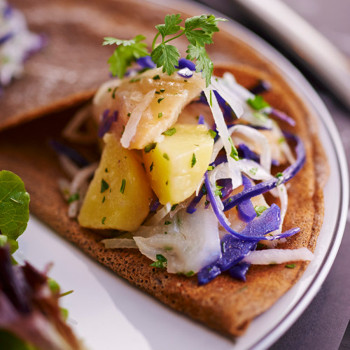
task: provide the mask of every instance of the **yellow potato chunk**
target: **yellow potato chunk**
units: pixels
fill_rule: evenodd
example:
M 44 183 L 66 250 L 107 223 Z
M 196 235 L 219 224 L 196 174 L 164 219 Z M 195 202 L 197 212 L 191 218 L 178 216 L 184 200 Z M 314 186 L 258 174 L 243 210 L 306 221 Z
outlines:
M 207 128 L 203 125 L 196 125 L 176 124 L 165 133 L 164 139 L 160 142 L 146 146 L 143 154 L 146 170 L 151 180 L 151 185 L 159 200 L 163 204 L 169 203 L 174 204 L 181 202 L 191 196 L 197 188 L 209 164 L 213 148 L 213 139 L 209 134 Z
M 114 229 L 128 231 L 132 231 L 138 228 L 149 213 L 149 205 L 153 195 L 151 188 L 144 170 L 138 157 L 136 151 L 128 150 L 123 148 L 113 134 L 106 134 L 104 138 L 105 145 L 99 166 L 90 185 L 83 203 L 78 219 L 81 226 L 98 229 Z

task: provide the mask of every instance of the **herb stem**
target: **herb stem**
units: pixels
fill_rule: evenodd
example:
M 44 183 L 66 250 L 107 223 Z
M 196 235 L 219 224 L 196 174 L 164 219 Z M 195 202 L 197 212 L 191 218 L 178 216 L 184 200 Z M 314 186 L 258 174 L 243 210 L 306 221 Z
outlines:
M 186 33 L 184 31 L 179 34 L 163 42 L 164 44 L 169 42 L 178 38 L 184 34 Z
M 155 48 L 156 41 L 160 34 L 161 34 L 159 31 L 154 38 L 152 44 L 152 52 Z

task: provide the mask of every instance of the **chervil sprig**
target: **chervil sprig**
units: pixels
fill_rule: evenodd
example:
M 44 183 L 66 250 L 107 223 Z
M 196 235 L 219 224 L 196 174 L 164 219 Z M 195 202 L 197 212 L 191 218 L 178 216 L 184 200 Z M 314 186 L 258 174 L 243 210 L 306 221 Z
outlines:
M 205 46 L 214 42 L 212 37 L 215 32 L 219 31 L 218 26 L 218 21 L 226 21 L 222 18 L 217 18 L 213 15 L 206 15 L 196 16 L 186 19 L 183 26 L 179 25 L 184 21 L 180 18 L 180 14 L 174 14 L 165 16 L 164 24 L 160 24 L 155 27 L 158 31 L 153 40 L 152 45 L 152 50 L 150 54 L 153 62 L 165 72 L 169 75 L 175 72 L 180 56 L 179 50 L 175 46 L 168 43 L 184 35 L 185 35 L 189 43 L 186 58 L 196 62 L 196 71 L 201 73 L 208 87 L 213 70 L 213 64 L 208 55 Z M 131 40 L 122 40 L 109 37 L 105 38 L 104 45 L 111 45 L 116 44 L 118 47 L 108 61 L 112 74 L 122 78 L 124 75 L 128 66 L 134 61 L 141 57 L 149 54 L 146 48 L 146 44 L 142 42 L 146 37 L 139 35 Z M 157 46 L 157 40 L 161 36 L 161 41 Z
M 110 37 L 105 37 L 104 40 L 103 45 L 112 45 L 116 44 L 117 47 L 112 55 L 108 61 L 110 68 L 111 73 L 121 78 L 125 75 L 127 69 L 131 64 L 134 61 L 141 57 L 149 55 L 147 48 L 147 44 L 143 42 L 146 38 L 142 35 L 136 35 L 133 39 L 129 40 L 122 40 Z

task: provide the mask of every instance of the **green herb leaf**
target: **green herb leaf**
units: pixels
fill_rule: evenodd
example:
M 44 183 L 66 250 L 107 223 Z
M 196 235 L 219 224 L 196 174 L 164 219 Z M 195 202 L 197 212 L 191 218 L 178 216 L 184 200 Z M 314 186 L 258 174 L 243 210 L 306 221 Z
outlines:
M 268 208 L 265 206 L 255 206 L 254 208 L 257 215 L 258 217 Z
M 162 255 L 161 254 L 157 254 L 156 257 L 157 260 L 151 264 L 149 265 L 151 266 L 159 268 L 165 268 L 167 263 L 167 259 Z
M 177 65 L 180 57 L 180 54 L 178 50 L 175 46 L 167 44 L 161 43 L 163 44 L 160 44 L 152 51 L 151 56 L 152 60 L 157 66 L 158 67 L 162 67 L 162 71 L 168 73 L 166 74 L 170 75 L 176 71 L 175 65 Z
M 234 145 L 231 137 L 228 138 L 228 139 L 231 145 L 231 151 L 230 156 L 235 160 L 239 160 L 239 157 L 238 152 L 235 146 Z
M 103 178 L 101 181 L 101 190 L 100 192 L 102 193 L 106 191 L 108 188 L 109 190 L 109 185 Z
M 156 28 L 160 33 L 163 39 L 168 35 L 172 35 L 177 33 L 180 29 L 179 25 L 182 21 L 181 17 L 180 19 L 180 14 L 174 14 L 170 15 L 166 15 L 164 20 L 164 24 L 162 24 L 155 26 Z
M 290 269 L 294 269 L 296 265 L 294 264 L 288 264 L 286 265 L 285 266 L 285 267 Z
M 217 196 L 222 197 L 222 194 L 221 189 L 224 187 L 216 185 L 216 190 L 215 188 L 214 194 Z
M 202 76 L 205 79 L 207 87 L 210 83 L 211 78 L 213 71 L 213 63 L 210 59 L 206 51 L 204 46 L 199 46 L 191 44 L 189 44 L 187 51 L 186 49 L 187 54 L 186 58 L 192 60 L 196 60 L 196 72 L 201 72 Z
M 163 135 L 167 136 L 171 136 L 175 134 L 176 132 L 176 128 L 171 128 L 162 133 Z
M 16 241 L 19 236 L 23 233 L 27 226 L 29 218 L 29 204 L 30 198 L 28 193 L 26 192 L 23 181 L 15 174 L 9 171 L 3 170 L 0 173 L 0 234 L 7 236 L 7 240 L 10 244 L 12 253 L 17 249 L 18 245 Z
M 101 222 L 104 226 L 106 218 L 107 217 L 103 217 L 101 221 Z
M 151 143 L 147 145 L 147 147 L 146 145 L 144 149 L 145 153 L 148 153 L 156 147 L 157 143 Z
M 158 114 L 158 118 L 161 118 L 163 115 L 163 113 L 161 112 L 159 113 Z
M 170 159 L 167 153 L 163 153 L 163 158 L 167 159 L 165 160 L 170 160 Z
M 125 190 L 126 184 L 126 179 L 122 179 L 122 181 L 120 191 L 123 195 Z
M 211 136 L 214 140 L 217 135 L 217 131 L 216 133 L 214 130 L 209 129 L 208 132 L 210 136 Z
M 108 61 L 110 68 L 111 73 L 121 78 L 125 75 L 127 68 L 131 63 L 141 57 L 145 56 L 149 54 L 146 48 L 148 44 L 141 42 L 145 40 L 145 38 L 143 35 L 136 35 L 133 39 L 129 40 L 123 40 L 115 38 L 109 37 L 104 38 L 103 45 L 113 45 L 115 44 L 119 47 L 117 47 Z
M 193 168 L 197 161 L 196 158 L 195 153 L 193 153 L 191 161 L 191 168 Z
M 75 201 L 79 200 L 80 196 L 79 197 L 79 193 L 75 193 L 73 194 L 68 198 L 68 202 L 69 204 Z
M 252 99 L 248 99 L 247 102 L 247 104 L 252 107 L 252 108 L 256 110 L 260 110 L 267 107 L 271 107 L 270 106 L 264 99 L 261 95 L 254 95 L 256 96 Z

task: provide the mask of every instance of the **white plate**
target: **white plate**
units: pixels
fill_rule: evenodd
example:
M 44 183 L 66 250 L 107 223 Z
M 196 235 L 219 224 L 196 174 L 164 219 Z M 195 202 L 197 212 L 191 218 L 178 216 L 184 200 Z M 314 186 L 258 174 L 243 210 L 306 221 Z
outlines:
M 31 217 L 26 233 L 19 239 L 20 250 L 16 257 L 27 259 L 35 266 L 41 269 L 49 262 L 55 263 L 50 275 L 60 283 L 63 291 L 73 289 L 74 293 L 62 299 L 62 305 L 70 310 L 69 322 L 76 332 L 85 342 L 89 349 L 131 349 L 144 350 L 148 349 L 161 350 L 213 349 L 218 350 L 257 348 L 266 348 L 279 338 L 293 323 L 305 309 L 314 297 L 328 273 L 339 247 L 345 226 L 348 203 L 348 178 L 345 158 L 338 133 L 332 120 L 323 103 L 308 83 L 292 65 L 266 43 L 236 23 L 231 23 L 232 35 L 239 37 L 252 46 L 279 68 L 295 90 L 299 92 L 305 102 L 318 118 L 320 130 L 320 138 L 325 149 L 330 163 L 331 175 L 325 190 L 325 215 L 314 258 L 298 283 L 265 313 L 253 321 L 246 334 L 239 338 L 235 343 L 175 312 L 130 285 L 93 261 L 36 219 Z M 209 11 L 201 6 L 197 6 L 199 13 Z M 181 2 L 177 1 L 175 6 L 182 9 Z

